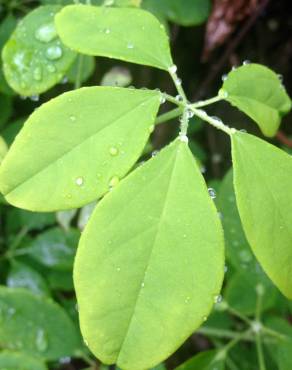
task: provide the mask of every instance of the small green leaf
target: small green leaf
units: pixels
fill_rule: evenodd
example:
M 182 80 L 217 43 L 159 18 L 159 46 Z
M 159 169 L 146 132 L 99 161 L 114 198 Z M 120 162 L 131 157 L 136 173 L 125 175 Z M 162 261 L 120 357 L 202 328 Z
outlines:
M 59 6 L 49 5 L 40 7 L 29 13 L 17 26 L 4 48 L 2 54 L 5 77 L 12 88 L 21 95 L 26 96 L 37 95 L 49 89 L 57 83 L 61 81 L 66 72 L 74 61 L 76 54 L 61 44 L 54 26 L 54 15 L 62 8 Z
M 31 356 L 25 353 L 12 351 L 2 351 L 0 354 L 0 368 L 6 370 L 48 370 L 48 369 L 45 364 L 41 359 Z
M 173 22 L 183 26 L 192 26 L 200 24 L 204 22 L 207 18 L 210 12 L 210 8 L 211 8 L 209 0 L 185 0 L 181 1 L 175 0 L 144 0 L 142 4 L 143 8 L 151 10 L 155 14 L 157 14 Z
M 106 364 L 115 363 L 122 368 L 143 369 L 155 366 L 177 349 L 206 318 L 219 294 L 224 273 L 224 254 L 223 235 L 217 213 L 195 160 L 186 144 L 177 140 L 144 165 L 138 168 L 99 203 L 86 228 L 82 235 L 75 262 L 74 280 L 78 301 L 82 333 L 93 353 Z M 88 297 L 92 298 L 88 306 Z
M 8 287 L 15 288 L 26 288 L 32 291 L 33 293 L 45 296 L 50 296 L 49 290 L 45 281 L 43 277 L 36 271 L 27 265 L 19 262 L 13 261 L 12 266 L 7 276 L 6 282 Z
M 29 254 L 37 261 L 45 266 L 59 270 L 71 270 L 72 268 L 77 246 L 80 235 L 79 231 L 75 229 L 70 229 L 65 232 L 58 228 L 54 228 L 44 232 L 35 238 L 32 243 L 28 248 L 29 250 Z
M 168 38 L 165 32 L 164 28 L 154 16 L 148 12 L 140 9 L 124 8 L 90 7 L 92 6 L 78 5 L 71 5 L 66 7 L 56 15 L 55 21 L 59 36 L 64 43 L 70 48 L 83 54 L 109 57 L 139 64 L 147 65 L 159 68 L 167 71 L 173 64 L 170 52 Z
M 160 103 L 160 93 L 156 91 L 137 90 L 107 87 L 89 87 L 66 93 L 45 104 L 32 114 L 12 145 L 0 168 L 0 189 L 7 201 L 16 206 L 35 211 L 51 211 L 77 208 L 89 203 L 103 195 L 113 186 L 128 172 L 138 159 L 150 135 Z
M 292 231 L 291 227 L 292 221 L 292 194 L 291 190 L 292 174 L 292 160 L 291 156 L 272 145 L 253 136 L 242 132 L 238 132 L 232 135 L 232 153 L 234 168 L 234 181 L 237 204 L 244 230 L 250 245 L 263 268 L 267 274 L 284 295 L 292 299 Z
M 78 334 L 73 324 L 63 309 L 51 300 L 35 295 L 24 289 L 16 289 L 0 287 L 0 338 L 1 348 L 21 351 L 33 355 L 37 355 L 48 360 L 56 360 L 62 357 L 71 356 L 79 346 Z
M 217 358 L 218 354 L 218 351 L 214 350 L 208 350 L 210 351 L 205 351 L 200 353 L 196 355 L 192 358 L 188 360 L 184 363 L 176 368 L 175 370 L 225 370 L 224 361 L 222 358 L 220 359 Z
M 284 88 L 279 77 L 271 70 L 264 66 L 257 64 L 246 64 L 230 72 L 224 82 L 219 94 L 234 106 L 241 110 L 257 123 L 264 135 L 271 137 L 275 135 L 278 130 L 282 116 L 289 112 L 291 108 L 291 101 Z

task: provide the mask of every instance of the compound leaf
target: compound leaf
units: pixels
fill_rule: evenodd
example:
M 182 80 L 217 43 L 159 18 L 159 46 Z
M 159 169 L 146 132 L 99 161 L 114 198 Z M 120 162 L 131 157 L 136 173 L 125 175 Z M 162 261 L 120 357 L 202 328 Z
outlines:
M 34 211 L 54 211 L 80 207 L 98 198 L 108 191 L 110 187 L 115 185 L 130 169 L 139 157 L 153 128 L 153 124 L 160 102 L 160 93 L 156 91 L 137 90 L 107 87 L 89 87 L 65 93 L 46 103 L 33 113 L 28 120 L 12 145 L 0 168 L 0 189 L 7 201 L 16 206 Z
M 76 53 L 70 50 L 61 43 L 56 31 L 54 24 L 54 15 L 63 7 L 52 5 L 42 6 L 29 13 L 17 26 L 5 46 L 2 53 L 4 72 L 7 81 L 12 88 L 21 95 L 26 96 L 37 95 L 47 90 L 62 80 L 64 75 L 71 65 L 76 57 Z
M 177 349 L 204 320 L 209 313 L 220 290 L 224 273 L 224 254 L 223 235 L 217 212 L 211 199 L 195 160 L 186 144 L 177 140 L 152 159 L 129 175 L 120 185 L 100 201 L 82 235 L 75 262 L 74 279 L 77 295 L 82 333 L 90 349 L 105 363 L 116 363 L 122 368 L 141 369 L 150 368 L 159 363 Z M 88 297 L 92 298 L 88 306 Z
M 219 93 L 223 97 L 229 102 L 246 114 L 256 122 L 265 136 L 271 137 L 275 135 L 279 127 L 282 116 L 289 112 L 291 108 L 291 101 L 284 88 L 279 77 L 273 71 L 266 67 L 258 64 L 246 64 L 230 72 L 223 84 L 222 89 Z
M 108 57 L 150 66 L 156 67 L 167 71 L 173 64 L 170 52 L 168 38 L 164 28 L 154 16 L 148 12 L 140 9 L 130 8 L 117 8 L 86 6 L 79 4 L 67 6 L 55 16 L 55 21 L 59 36 L 64 43 L 73 50 L 77 51 L 83 54 Z
M 0 309 L 1 315 L 0 338 L 1 348 L 7 349 L 20 350 L 32 355 L 37 355 L 48 360 L 56 360 L 62 357 L 71 356 L 80 345 L 77 332 L 73 324 L 63 309 L 51 300 L 35 295 L 24 289 L 18 288 L 10 288 L 0 287 Z
M 292 194 L 291 190 L 292 174 L 292 160 L 291 156 L 272 145 L 249 134 L 238 132 L 232 135 L 232 152 L 234 168 L 234 183 L 238 208 L 244 230 L 250 245 L 264 270 L 274 283 L 286 297 L 292 298 L 292 227 Z

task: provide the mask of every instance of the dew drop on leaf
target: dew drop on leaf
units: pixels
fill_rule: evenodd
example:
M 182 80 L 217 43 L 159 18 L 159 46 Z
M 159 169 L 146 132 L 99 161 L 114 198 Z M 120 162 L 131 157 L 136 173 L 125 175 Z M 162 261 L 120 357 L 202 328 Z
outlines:
M 128 43 L 127 46 L 128 49 L 133 49 L 134 47 L 135 46 L 131 43 Z
M 176 65 L 172 65 L 171 68 L 170 66 L 168 70 L 170 74 L 175 74 L 177 71 L 177 66 Z
M 40 329 L 37 330 L 35 341 L 35 344 L 38 351 L 42 352 L 46 351 L 48 347 L 48 343 L 45 332 L 44 330 L 40 328 Z
M 57 37 L 57 33 L 55 28 L 54 23 L 49 23 L 44 25 L 43 25 L 38 28 L 35 33 L 35 38 L 41 42 L 46 43 L 48 43 L 53 40 Z
M 212 188 L 208 188 L 208 192 L 211 198 L 214 199 L 216 198 L 216 193 L 214 189 Z
M 113 156 L 117 156 L 119 152 L 118 148 L 114 147 L 111 147 L 109 151 L 110 155 Z
M 83 185 L 84 181 L 83 177 L 77 177 L 75 181 L 76 185 L 81 186 Z
M 33 71 L 33 76 L 34 80 L 39 81 L 42 79 L 42 70 L 40 66 L 38 67 L 36 67 Z
M 54 46 L 50 46 L 46 51 L 46 57 L 50 60 L 56 60 L 61 58 L 63 53 L 61 47 L 57 45 L 52 45 Z
M 52 64 L 48 64 L 47 67 L 48 72 L 52 73 L 56 72 L 56 67 Z
M 76 120 L 76 116 L 72 115 L 70 117 L 70 121 L 73 122 L 77 121 Z
M 113 176 L 115 177 L 112 177 L 109 183 L 109 188 L 111 189 L 116 186 L 117 186 L 120 180 L 118 176 Z

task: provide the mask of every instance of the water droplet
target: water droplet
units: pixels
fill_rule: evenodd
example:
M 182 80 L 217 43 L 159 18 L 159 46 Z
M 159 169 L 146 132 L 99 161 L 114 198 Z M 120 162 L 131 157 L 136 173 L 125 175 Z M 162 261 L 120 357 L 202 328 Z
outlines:
M 48 348 L 48 343 L 45 332 L 43 329 L 38 329 L 36 335 L 35 344 L 38 351 L 43 352 Z
M 65 75 L 61 81 L 61 84 L 66 84 L 68 81 L 68 77 L 66 76 Z
M 185 303 L 189 303 L 190 301 L 190 297 L 188 295 L 185 300 Z
M 70 117 L 70 121 L 73 122 L 77 121 L 76 120 L 76 116 L 72 115 Z
M 34 96 L 30 96 L 30 100 L 35 102 L 39 101 L 39 95 L 32 95 Z
M 33 76 L 34 80 L 39 81 L 42 79 L 42 71 L 41 67 L 36 67 L 33 71 Z
M 177 101 L 182 102 L 183 101 L 183 97 L 181 95 L 177 95 L 175 98 Z
M 206 322 L 207 320 L 207 316 L 204 316 L 203 318 L 203 322 Z
M 247 65 L 251 64 L 251 61 L 249 60 L 244 60 L 243 63 L 243 65 Z
M 120 153 L 119 152 L 118 148 L 114 147 L 111 147 L 109 151 L 110 155 L 112 156 L 116 156 Z
M 115 177 L 112 177 L 109 183 L 109 186 L 110 190 L 114 187 L 118 185 L 120 180 L 118 176 L 113 176 Z
M 234 71 L 238 68 L 236 66 L 232 66 L 232 71 Z
M 241 261 L 242 261 L 246 263 L 250 262 L 252 260 L 252 256 L 250 252 L 247 250 L 242 250 L 242 252 L 241 250 L 239 254 Z
M 283 75 L 279 74 L 277 75 L 279 80 L 280 80 L 281 84 L 283 81 Z
M 85 339 L 84 338 L 84 343 L 88 348 L 89 344 L 88 341 Z
M 121 271 L 121 268 L 119 267 L 118 266 L 116 270 L 119 272 Z
M 219 92 L 219 96 L 225 99 L 228 97 L 228 92 L 223 89 L 220 89 Z
M 240 129 L 240 132 L 245 133 L 248 131 L 245 129 Z
M 183 134 L 180 134 L 179 137 L 179 139 L 181 142 L 188 143 L 189 140 L 188 139 L 187 135 Z
M 56 72 L 56 67 L 52 64 L 48 64 L 47 67 L 46 67 L 49 72 L 52 73 Z
M 182 80 L 180 78 L 176 78 L 175 81 L 176 85 L 180 86 L 182 84 Z
M 76 185 L 81 186 L 83 185 L 84 181 L 83 177 L 77 177 L 75 181 Z
M 111 32 L 109 28 L 106 28 L 104 32 L 107 34 L 109 34 Z
M 163 93 L 160 98 L 160 104 L 164 104 L 166 101 L 165 95 Z
M 214 302 L 218 304 L 218 303 L 222 302 L 222 296 L 220 295 L 215 295 L 214 298 Z
M 177 71 L 177 66 L 176 65 L 172 65 L 171 68 L 170 66 L 168 70 L 170 74 L 175 74 Z
M 144 289 L 145 284 L 143 281 L 141 284 L 142 289 L 143 287 Z
M 252 326 L 251 324 L 252 329 L 255 333 L 259 333 L 261 331 L 262 327 L 261 323 L 259 321 L 256 321 L 252 322 Z
M 152 133 L 154 131 L 155 127 L 155 125 L 151 125 L 150 127 L 149 125 L 149 133 Z
M 208 188 L 208 192 L 211 198 L 214 199 L 216 198 L 216 193 L 214 189 L 212 188 Z
M 221 78 L 223 82 L 227 80 L 228 79 L 228 75 L 226 74 L 224 74 L 224 76 L 223 74 Z
M 211 117 L 214 122 L 217 126 L 223 125 L 223 124 L 222 120 L 218 117 L 217 116 L 213 116 Z
M 129 42 L 127 45 L 128 50 L 129 49 L 133 49 L 134 47 L 134 45 L 133 44 Z
M 50 42 L 51 41 L 57 37 L 57 33 L 55 28 L 54 23 L 49 23 L 44 25 L 43 25 L 36 30 L 35 34 L 35 38 L 40 41 L 46 43 Z
M 154 157 L 160 152 L 158 150 L 154 150 L 151 154 L 152 157 Z
M 224 272 L 225 274 L 228 270 L 228 266 L 226 264 L 224 267 Z
M 187 118 L 189 119 L 193 117 L 194 115 L 194 113 L 192 109 L 187 109 L 186 114 Z
M 16 313 L 16 309 L 13 307 L 9 307 L 7 311 L 7 316 L 8 318 L 12 318 Z
M 46 51 L 46 57 L 50 60 L 56 60 L 61 58 L 63 53 L 61 47 L 57 45 L 56 45 L 49 47 Z

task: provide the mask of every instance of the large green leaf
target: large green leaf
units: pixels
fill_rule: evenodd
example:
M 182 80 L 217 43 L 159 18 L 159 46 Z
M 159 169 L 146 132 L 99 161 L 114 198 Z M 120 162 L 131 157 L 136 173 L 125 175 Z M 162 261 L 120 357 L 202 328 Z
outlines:
M 184 363 L 176 368 L 175 370 L 223 370 L 225 369 L 224 362 L 223 358 L 219 359 L 216 359 L 217 355 L 218 357 L 218 352 L 215 350 L 208 350 L 210 351 L 205 351 L 200 353 L 196 355 L 192 358 L 188 360 Z
M 40 356 L 49 360 L 55 360 L 61 357 L 72 356 L 80 344 L 78 338 L 78 334 L 73 324 L 63 309 L 51 300 L 35 295 L 26 290 L 1 287 L 0 290 L 0 344 L 1 348 L 16 350 Z
M 180 25 L 187 26 L 191 26 L 200 24 L 206 20 L 209 14 L 210 10 L 210 0 L 185 0 L 181 1 L 177 0 L 143 0 L 142 5 L 145 9 L 152 11 L 154 13 L 166 18 L 171 21 Z
M 238 132 L 232 135 L 232 152 L 234 168 L 234 180 L 237 203 L 243 227 L 250 245 L 266 273 L 272 279 L 275 284 L 287 297 L 292 298 L 292 227 L 292 194 L 291 190 L 292 174 L 292 160 L 291 156 L 270 144 L 246 133 Z
M 217 298 L 223 279 L 224 254 L 223 236 L 217 212 L 209 195 L 202 176 L 187 145 L 183 142 L 177 140 L 144 165 L 138 168 L 99 203 L 86 228 L 82 235 L 75 262 L 74 278 L 80 313 L 81 329 L 89 347 L 97 357 L 107 364 L 116 362 L 121 368 L 143 369 L 152 367 L 170 355 L 205 319 Z M 90 306 L 87 297 L 91 297 Z
M 281 117 L 291 110 L 291 101 L 284 88 L 278 76 L 271 70 L 264 66 L 257 64 L 246 64 L 230 72 L 227 77 L 220 92 L 221 96 L 253 119 L 259 126 L 264 135 L 269 136 L 275 136 L 281 121 Z
M 28 251 L 31 256 L 40 263 L 48 267 L 53 268 L 57 270 L 71 270 L 73 266 L 73 263 L 80 234 L 79 230 L 75 229 L 70 229 L 66 232 L 58 228 L 54 228 L 44 232 L 36 237 L 28 248 Z
M 16 206 L 35 211 L 46 211 L 76 208 L 87 204 L 103 195 L 125 175 L 138 159 L 152 130 L 155 118 L 160 102 L 160 93 L 156 91 L 137 90 L 107 87 L 89 87 L 66 93 L 45 104 L 31 115 L 11 147 L 0 168 L 0 190 L 9 202 Z
M 21 352 L 9 351 L 4 351 L 0 353 L 0 368 L 3 370 L 47 370 L 47 368 L 44 362 L 38 358 L 33 357 L 27 354 Z
M 64 44 L 74 50 L 84 54 L 114 58 L 145 65 L 156 67 L 167 71 L 173 64 L 170 52 L 168 38 L 165 32 L 164 28 L 154 16 L 148 12 L 140 9 L 128 8 L 111 8 L 86 6 L 81 4 L 67 6 L 55 16 L 55 21 L 58 33 Z
M 76 54 L 63 45 L 61 43 L 54 26 L 54 15 L 62 8 L 59 6 L 50 5 L 40 7 L 28 14 L 18 25 L 3 49 L 2 56 L 5 76 L 10 86 L 20 94 L 24 96 L 37 95 L 47 90 L 60 81 L 75 59 Z

